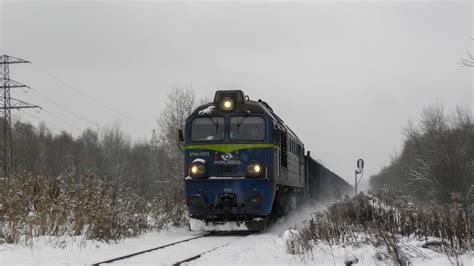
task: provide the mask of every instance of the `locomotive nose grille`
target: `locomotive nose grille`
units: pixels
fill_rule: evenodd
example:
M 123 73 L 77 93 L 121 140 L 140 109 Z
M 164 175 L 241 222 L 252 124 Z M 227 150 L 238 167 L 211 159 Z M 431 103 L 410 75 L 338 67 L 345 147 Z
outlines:
M 230 165 L 221 165 L 217 167 L 216 168 L 217 172 L 219 173 L 228 174 L 235 173 L 239 170 L 234 166 Z
M 219 194 L 218 206 L 222 208 L 228 208 L 237 207 L 237 198 L 236 194 L 232 193 L 221 193 L 223 194 Z

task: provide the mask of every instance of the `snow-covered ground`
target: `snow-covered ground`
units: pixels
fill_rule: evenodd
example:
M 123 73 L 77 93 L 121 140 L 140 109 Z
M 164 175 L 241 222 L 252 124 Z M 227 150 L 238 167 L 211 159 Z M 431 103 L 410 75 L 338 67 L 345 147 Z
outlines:
M 168 231 L 157 232 L 151 232 L 136 238 L 125 239 L 116 243 L 106 243 L 97 241 L 85 240 L 79 237 L 75 238 L 68 237 L 60 238 L 55 238 L 43 237 L 35 239 L 33 247 L 27 247 L 19 245 L 0 245 L 0 265 L 39 264 L 47 265 L 90 264 L 106 260 L 123 255 L 129 254 L 163 245 L 203 234 L 199 232 L 189 232 L 189 230 L 184 228 L 175 228 Z
M 289 255 L 286 251 L 285 242 L 283 238 L 273 234 L 264 234 L 262 235 L 253 235 L 226 247 L 219 249 L 212 253 L 204 255 L 200 259 L 189 263 L 188 265 L 292 265 L 345 265 L 345 262 L 358 259 L 357 265 L 396 265 L 393 261 L 388 258 L 384 258 L 383 260 L 377 259 L 383 251 L 368 245 L 357 248 L 346 246 L 334 246 L 322 245 L 311 254 L 303 255 Z M 447 265 L 451 265 L 450 260 L 445 256 L 430 250 L 422 250 L 431 259 L 416 258 L 412 258 L 413 265 L 424 265 L 428 266 Z M 463 265 L 473 265 L 473 261 L 472 257 L 465 256 L 460 259 Z
M 305 208 L 284 219 L 280 220 L 265 232 L 246 236 L 234 236 L 226 239 L 232 240 L 230 244 L 205 254 L 200 258 L 186 264 L 191 265 L 344 265 L 346 260 L 358 259 L 357 265 L 384 265 L 394 263 L 389 259 L 381 260 L 383 251 L 368 245 L 363 245 L 357 248 L 350 246 L 331 246 L 322 244 L 311 253 L 291 255 L 287 253 L 284 232 L 310 218 L 311 213 L 318 209 L 314 206 Z M 185 228 L 175 228 L 170 230 L 157 233 L 148 233 L 136 238 L 127 239 L 116 243 L 107 243 L 67 237 L 61 238 L 52 238 L 44 237 L 36 239 L 32 247 L 27 247 L 20 245 L 0 245 L 0 265 L 14 265 L 25 264 L 62 265 L 91 264 L 128 254 L 174 242 L 203 234 L 198 232 L 190 232 Z M 174 251 L 169 249 L 165 252 L 148 253 L 140 258 L 121 261 L 122 264 L 156 265 L 162 263 L 169 264 L 169 254 L 178 252 L 187 253 L 198 252 L 225 242 L 217 236 L 206 238 L 200 238 L 200 241 L 189 242 L 186 247 L 176 246 Z M 411 259 L 414 265 L 452 265 L 445 255 L 421 247 L 422 243 L 407 239 L 407 254 L 414 255 Z M 473 265 L 473 258 L 466 255 L 460 259 L 464 265 Z M 205 246 L 202 241 L 208 241 Z M 424 255 L 419 257 L 419 252 Z

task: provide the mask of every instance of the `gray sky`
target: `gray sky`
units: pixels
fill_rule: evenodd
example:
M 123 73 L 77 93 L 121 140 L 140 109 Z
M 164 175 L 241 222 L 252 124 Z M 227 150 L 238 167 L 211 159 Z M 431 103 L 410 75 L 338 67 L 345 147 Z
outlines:
M 34 88 L 26 94 L 21 90 L 13 92 L 11 96 L 44 106 L 44 112 L 23 111 L 13 116 L 36 123 L 37 119 L 46 121 L 54 130 L 64 128 L 76 134 L 92 124 L 109 125 L 117 121 L 135 140 L 148 138 L 164 105 L 167 93 L 172 86 L 192 86 L 198 95 L 211 99 L 216 89 L 241 89 L 253 99 L 263 98 L 303 140 L 308 150 L 331 169 L 352 182 L 356 158 L 366 159 L 366 176 L 376 173 L 390 161 L 390 156 L 401 149 L 402 129 L 409 119 L 416 119 L 424 106 L 439 102 L 450 108 L 456 105 L 473 106 L 473 69 L 460 69 L 460 58 L 472 50 L 473 2 L 383 2 L 306 2 L 302 3 L 282 2 L 243 3 L 193 2 L 182 3 L 109 1 L 103 2 L 79 1 L 0 1 L 0 54 L 8 54 L 29 60 L 34 64 L 11 66 L 11 77 Z

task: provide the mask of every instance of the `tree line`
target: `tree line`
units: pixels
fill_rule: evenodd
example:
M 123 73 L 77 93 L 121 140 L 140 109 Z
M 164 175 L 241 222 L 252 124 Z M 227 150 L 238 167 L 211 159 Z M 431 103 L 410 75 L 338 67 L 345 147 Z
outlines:
M 21 120 L 14 122 L 12 126 L 12 144 L 13 172 L 26 171 L 35 175 L 42 175 L 55 179 L 65 179 L 75 182 L 81 183 L 84 177 L 92 177 L 99 178 L 107 182 L 118 182 L 134 189 L 136 193 L 146 196 L 155 196 L 159 193 L 182 190 L 183 166 L 183 156 L 178 146 L 177 129 L 183 128 L 186 118 L 196 106 L 196 96 L 193 89 L 175 87 L 169 93 L 166 105 L 157 122 L 157 129 L 153 130 L 151 140 L 132 142 L 130 137 L 122 130 L 118 124 L 104 127 L 98 130 L 87 128 L 79 136 L 73 137 L 67 130 L 54 135 L 44 122 L 36 126 Z M 3 132 L 3 121 L 0 121 L 0 132 Z M 3 152 L 0 156 L 3 161 Z
M 425 201 L 452 202 L 453 201 L 462 202 L 467 211 L 471 207 L 474 201 L 474 131 L 473 118 L 469 109 L 459 107 L 448 113 L 440 103 L 425 108 L 417 123 L 409 122 L 404 131 L 404 139 L 402 151 L 393 157 L 392 163 L 370 178 L 371 189 L 386 191 L 398 191 L 403 194 Z

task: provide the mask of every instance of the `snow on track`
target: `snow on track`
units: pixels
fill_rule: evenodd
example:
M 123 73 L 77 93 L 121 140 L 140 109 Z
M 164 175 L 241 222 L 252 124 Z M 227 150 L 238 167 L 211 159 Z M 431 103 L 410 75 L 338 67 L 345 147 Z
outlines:
M 183 261 L 201 254 L 240 240 L 245 237 L 241 235 L 212 235 L 187 241 L 158 250 L 149 252 L 129 258 L 118 261 L 112 265 L 146 265 L 167 264 L 165 265 L 174 264 Z M 100 264 L 103 265 L 110 265 L 108 264 Z
M 92 266 L 98 266 L 98 265 L 111 263 L 122 260 L 139 255 L 157 250 L 166 248 L 173 245 L 177 245 L 183 242 L 185 242 L 193 240 L 199 238 L 204 237 L 208 234 L 204 235 L 201 235 L 186 239 L 160 246 L 149 249 L 145 249 L 145 250 L 125 255 L 107 260 L 105 261 L 92 264 Z
M 203 255 L 198 259 L 182 265 L 278 265 L 299 264 L 303 264 L 297 257 L 287 254 L 285 250 L 284 243 L 277 234 L 267 233 L 258 234 L 252 235 L 232 243 L 227 246 L 217 249 L 214 251 Z

